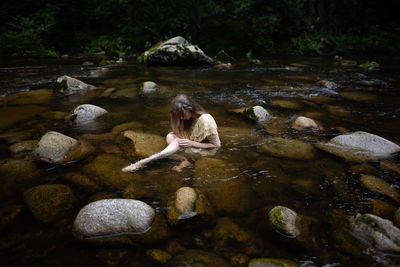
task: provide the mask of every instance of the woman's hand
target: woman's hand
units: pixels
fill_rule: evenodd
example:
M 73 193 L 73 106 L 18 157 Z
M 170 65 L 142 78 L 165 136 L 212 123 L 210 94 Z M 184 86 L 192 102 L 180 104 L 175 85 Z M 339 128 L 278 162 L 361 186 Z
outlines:
M 193 147 L 194 145 L 194 141 L 192 141 L 188 139 L 182 139 L 178 138 L 178 140 L 177 140 L 180 147 L 189 148 L 189 147 Z

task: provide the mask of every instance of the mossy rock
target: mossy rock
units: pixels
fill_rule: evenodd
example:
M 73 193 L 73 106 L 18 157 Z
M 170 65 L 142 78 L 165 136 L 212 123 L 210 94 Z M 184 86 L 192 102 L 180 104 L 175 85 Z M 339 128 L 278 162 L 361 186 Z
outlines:
M 269 220 L 273 227 L 278 231 L 283 234 L 291 237 L 295 237 L 300 234 L 299 230 L 296 226 L 296 222 L 298 217 L 297 213 L 290 209 L 282 206 L 277 206 L 275 207 L 269 211 L 268 216 L 269 216 Z
M 372 69 L 376 69 L 380 67 L 380 66 L 377 62 L 373 61 L 367 61 L 359 65 L 362 68 Z
M 209 65 L 213 63 L 212 59 L 206 55 L 204 53 L 200 48 L 195 45 L 190 44 L 187 40 L 180 36 L 178 36 L 157 44 L 146 51 L 139 56 L 138 61 L 145 64 L 154 65 L 160 64 L 163 65 Z

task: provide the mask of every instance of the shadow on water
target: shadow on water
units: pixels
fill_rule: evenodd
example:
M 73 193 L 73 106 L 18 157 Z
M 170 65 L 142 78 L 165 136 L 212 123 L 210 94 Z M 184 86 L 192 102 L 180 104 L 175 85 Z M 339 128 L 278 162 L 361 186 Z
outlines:
M 287 58 L 265 59 L 261 65 L 253 65 L 241 61 L 228 70 L 211 67 L 144 67 L 132 61 L 101 69 L 95 65 L 82 66 L 83 59 L 66 61 L 34 62 L 28 66 L 22 62 L 0 66 L 0 109 L 2 113 L 0 133 L 1 160 L 3 165 L 4 184 L 0 213 L 6 218 L 1 220 L 0 261 L 5 266 L 23 265 L 92 266 L 155 266 L 160 265 L 150 255 L 153 248 L 173 256 L 191 249 L 198 249 L 217 254 L 235 266 L 245 266 L 246 259 L 261 257 L 290 259 L 305 266 L 356 266 L 361 263 L 372 266 L 400 264 L 397 256 L 354 257 L 338 246 L 334 217 L 373 212 L 371 206 L 374 201 L 383 201 L 392 208 L 399 205 L 387 196 L 372 192 L 363 187 L 359 179 L 363 172 L 372 173 L 391 183 L 393 188 L 399 189 L 400 183 L 393 175 L 380 169 L 378 163 L 353 164 L 316 149 L 312 159 L 292 159 L 266 154 L 262 147 L 267 137 L 279 137 L 301 140 L 310 144 L 328 140 L 344 131 L 367 131 L 400 144 L 400 104 L 398 67 L 391 60 L 381 59 L 382 68 L 373 72 L 356 67 L 335 66 L 330 58 Z M 78 211 L 86 204 L 98 199 L 130 197 L 142 200 L 154 207 L 159 214 L 165 215 L 176 190 L 184 186 L 191 186 L 204 192 L 215 206 L 215 218 L 204 226 L 194 230 L 171 226 L 172 236 L 164 242 L 146 246 L 124 247 L 90 246 L 76 240 L 71 233 L 72 223 Z M 177 93 L 186 93 L 200 103 L 217 121 L 223 145 L 215 156 L 213 175 L 209 180 L 202 180 L 197 163 L 179 172 L 171 171 L 178 162 L 164 158 L 133 175 L 131 184 L 125 182 L 119 171 L 125 165 L 140 158 L 116 127 L 128 124 L 128 129 L 164 136 L 169 132 L 169 103 Z M 33 156 L 23 151 L 9 150 L 12 145 L 22 141 L 37 140 L 48 131 L 56 131 L 90 143 L 95 147 L 95 152 L 82 161 L 56 167 L 31 161 Z M 52 223 L 38 222 L 29 210 L 23 199 L 24 190 L 40 184 L 67 184 L 72 190 L 75 199 L 67 215 Z M 319 222 L 309 233 L 318 243 L 317 247 L 292 246 L 291 241 L 269 230 L 267 212 L 276 205 L 286 206 Z M 95 85 L 96 89 L 70 96 L 56 95 L 51 90 L 51 82 L 60 75 L 69 75 Z M 74 125 L 69 119 L 69 114 L 76 106 L 88 103 L 102 107 L 109 111 L 109 115 L 95 124 L 80 126 Z M 277 120 L 266 126 L 249 121 L 227 111 L 255 105 L 264 106 Z M 299 115 L 314 119 L 323 125 L 324 130 L 320 132 L 298 132 L 290 126 Z M 145 93 L 139 91 L 140 84 L 148 79 L 160 85 L 156 92 Z M 314 84 L 324 79 L 343 85 L 340 89 L 329 89 Z M 118 187 L 102 182 L 92 185 L 87 178 L 99 181 L 107 175 L 116 179 Z M 37 96 L 22 100 L 12 95 L 36 90 Z M 237 234 L 256 236 L 244 245 Z M 15 168 L 20 178 L 26 168 L 29 175 L 20 181 L 15 181 Z M 90 177 L 94 162 L 101 164 L 95 177 Z M 133 182 L 136 192 L 128 191 Z M 242 265 L 236 261 L 240 258 L 245 259 Z M 400 158 L 394 157 L 391 161 L 398 163 Z M 78 183 L 73 177 L 81 177 Z

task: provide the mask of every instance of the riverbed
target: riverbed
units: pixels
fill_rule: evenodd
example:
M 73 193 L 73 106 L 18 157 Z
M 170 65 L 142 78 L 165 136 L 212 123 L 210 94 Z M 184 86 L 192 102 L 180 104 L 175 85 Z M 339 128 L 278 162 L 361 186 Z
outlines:
M 368 70 L 357 66 L 345 66 L 338 64 L 330 57 L 260 57 L 261 64 L 253 64 L 245 60 L 236 62 L 230 67 L 148 67 L 131 60 L 103 67 L 83 63 L 88 59 L 78 58 L 38 62 L 18 60 L 0 63 L 0 108 L 2 115 L 0 122 L 1 161 L 4 167 L 11 160 L 17 160 L 13 168 L 2 168 L 4 185 L 0 210 L 3 217 L 0 240 L 0 261 L 3 266 L 155 266 L 167 264 L 180 255 L 193 250 L 211 254 L 234 266 L 245 266 L 249 260 L 256 258 L 276 258 L 290 260 L 302 266 L 394 266 L 400 264 L 400 255 L 363 252 L 358 256 L 351 254 L 337 238 L 337 222 L 359 213 L 371 213 L 392 220 L 399 203 L 388 196 L 367 189 L 360 181 L 361 174 L 373 174 L 388 183 L 397 191 L 400 186 L 399 175 L 380 168 L 380 162 L 352 163 L 317 149 L 313 158 L 296 159 L 268 154 L 261 147 L 267 138 L 274 137 L 299 140 L 311 144 L 323 142 L 344 133 L 359 131 L 373 133 L 400 145 L 400 87 L 398 61 L 391 58 L 375 58 L 381 68 Z M 169 203 L 178 189 L 185 186 L 197 188 L 208 197 L 215 209 L 215 217 L 207 224 L 196 227 L 181 227 L 170 225 L 170 238 L 157 243 L 122 246 L 89 245 L 76 239 L 71 230 L 76 215 L 83 206 L 95 200 L 110 198 L 128 198 L 127 187 L 114 188 L 100 183 L 93 189 L 72 181 L 70 173 L 91 177 L 86 171 L 88 165 L 102 157 L 116 157 L 122 160 L 120 165 L 104 165 L 110 169 L 108 175 L 115 175 L 124 165 L 142 158 L 126 147 L 121 135 L 111 140 L 107 134 L 115 133 L 115 127 L 131 123 L 135 130 L 165 137 L 169 131 L 169 108 L 171 100 L 179 93 L 185 93 L 202 105 L 215 119 L 220 130 L 222 146 L 212 158 L 222 161 L 218 183 L 200 184 L 195 160 L 180 173 L 172 169 L 178 163 L 170 159 L 162 159 L 133 174 L 139 181 L 132 196 L 152 206 L 160 216 L 166 217 Z M 95 151 L 83 160 L 59 166 L 37 162 L 30 153 L 12 153 L 9 148 L 14 144 L 28 140 L 37 141 L 48 131 L 56 131 L 77 139 L 83 139 L 95 146 Z M 71 188 L 74 198 L 72 209 L 57 222 L 44 223 L 37 220 L 23 199 L 24 190 L 43 184 L 64 184 Z M 287 237 L 270 231 L 267 212 L 276 205 L 287 207 L 318 222 L 308 235 L 318 244 L 310 248 L 294 242 Z M 107 119 L 90 126 L 76 126 L 69 121 L 69 113 L 80 104 L 92 104 L 106 109 L 110 115 Z M 93 85 L 95 89 L 68 95 L 57 94 L 52 91 L 52 82 L 61 75 L 68 75 Z M 253 106 L 263 106 L 275 119 L 267 123 L 254 122 L 230 110 Z M 15 171 L 19 164 L 32 163 L 41 176 L 19 182 L 9 181 L 20 175 Z M 310 118 L 321 124 L 322 130 L 297 131 L 291 125 L 299 115 Z M 143 81 L 152 81 L 158 84 L 157 90 L 149 92 L 139 91 Z M 315 84 L 321 80 L 333 81 L 341 87 L 333 89 Z M 154 251 L 166 253 L 168 260 L 162 261 L 154 256 Z M 399 156 L 395 155 L 385 160 L 400 165 Z M 43 92 L 34 97 L 22 95 L 32 91 Z M 383 202 L 387 210 L 381 211 L 375 204 Z M 240 234 L 255 237 L 242 240 Z M 213 202 L 222 199 L 224 204 Z

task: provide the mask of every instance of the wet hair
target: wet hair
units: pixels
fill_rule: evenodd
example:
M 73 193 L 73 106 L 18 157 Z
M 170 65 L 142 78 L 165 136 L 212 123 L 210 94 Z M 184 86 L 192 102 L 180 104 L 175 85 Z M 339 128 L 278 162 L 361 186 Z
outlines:
M 189 129 L 193 122 L 193 117 L 189 120 L 183 120 L 182 118 L 186 109 L 192 112 L 193 116 L 199 116 L 206 113 L 205 109 L 200 105 L 185 94 L 179 94 L 172 100 L 171 105 L 171 112 L 170 110 L 171 115 L 170 122 L 172 130 L 178 137 L 182 138 L 186 137 L 185 134 Z

